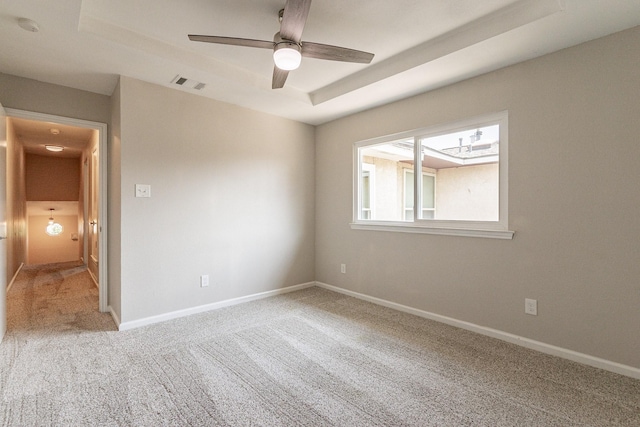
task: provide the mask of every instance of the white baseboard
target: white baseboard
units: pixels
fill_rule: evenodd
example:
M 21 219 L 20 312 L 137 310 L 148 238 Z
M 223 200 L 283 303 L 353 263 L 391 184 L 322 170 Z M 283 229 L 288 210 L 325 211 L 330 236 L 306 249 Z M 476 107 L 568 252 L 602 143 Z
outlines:
M 266 298 L 303 289 L 309 287 L 316 286 L 315 281 L 302 284 L 296 285 L 274 290 L 231 299 L 167 313 L 159 315 L 121 323 L 113 311 L 112 314 L 120 331 L 123 331 L 183 317 L 190 315 L 209 311 Z
M 92 280 L 96 287 L 97 288 L 99 289 L 99 284 L 96 278 L 93 273 L 92 273 L 90 268 L 87 267 L 87 271 L 89 274 Z
M 383 306 L 467 330 L 498 339 L 547 354 L 559 357 L 633 378 L 640 379 L 640 369 L 604 359 L 548 344 L 498 330 L 455 319 L 370 296 L 316 281 L 316 286 L 329 290 L 340 293 Z
M 108 306 L 108 310 L 112 317 L 119 330 L 120 330 L 119 325 L 121 324 L 120 319 L 118 315 L 113 309 L 111 306 Z
M 23 264 L 22 262 L 16 271 L 7 287 L 6 292 L 7 292 L 10 290 L 14 283 L 17 277 L 21 270 L 24 266 L 24 262 Z

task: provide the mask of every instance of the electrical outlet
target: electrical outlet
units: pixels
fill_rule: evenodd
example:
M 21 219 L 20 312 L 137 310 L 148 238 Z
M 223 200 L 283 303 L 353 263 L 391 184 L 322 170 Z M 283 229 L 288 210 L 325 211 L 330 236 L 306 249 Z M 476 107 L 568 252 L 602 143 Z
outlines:
M 149 198 L 151 197 L 150 190 L 150 185 L 140 184 L 136 184 L 135 187 L 135 197 L 138 198 Z
M 200 286 L 203 287 L 208 287 L 209 285 L 209 276 L 207 275 L 201 275 L 200 278 Z
M 346 264 L 341 264 L 340 269 L 340 270 L 342 274 L 346 274 Z
M 530 299 L 526 298 L 525 301 L 525 313 L 531 315 L 537 316 L 537 300 L 533 299 Z

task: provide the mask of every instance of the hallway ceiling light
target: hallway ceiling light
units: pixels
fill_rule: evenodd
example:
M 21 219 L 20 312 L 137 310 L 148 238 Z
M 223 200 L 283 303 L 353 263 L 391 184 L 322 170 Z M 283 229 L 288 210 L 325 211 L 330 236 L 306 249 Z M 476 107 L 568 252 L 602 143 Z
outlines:
M 56 128 L 51 128 L 50 130 L 51 134 L 56 135 L 60 134 L 60 130 Z
M 56 152 L 60 152 L 64 150 L 64 147 L 56 145 L 45 145 L 45 148 L 49 151 Z
M 52 208 L 49 209 L 51 213 L 49 219 L 48 224 L 46 228 L 46 233 L 51 236 L 55 236 L 59 235 L 63 232 L 63 228 L 60 224 L 55 222 L 53 216 L 53 211 L 56 209 Z

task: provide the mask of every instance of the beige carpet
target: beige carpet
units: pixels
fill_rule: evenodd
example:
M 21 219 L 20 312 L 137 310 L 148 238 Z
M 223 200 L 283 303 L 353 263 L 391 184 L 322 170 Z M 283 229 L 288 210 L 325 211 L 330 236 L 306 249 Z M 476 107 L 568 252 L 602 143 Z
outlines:
M 374 305 L 318 288 L 309 289 L 125 332 L 117 332 L 110 315 L 97 313 L 97 292 L 84 268 L 75 263 L 25 268 L 8 294 L 9 330 L 0 348 L 0 426 L 66 425 L 207 426 L 227 425 L 256 426 L 591 426 L 640 426 L 640 381 L 537 353 L 503 342 Z

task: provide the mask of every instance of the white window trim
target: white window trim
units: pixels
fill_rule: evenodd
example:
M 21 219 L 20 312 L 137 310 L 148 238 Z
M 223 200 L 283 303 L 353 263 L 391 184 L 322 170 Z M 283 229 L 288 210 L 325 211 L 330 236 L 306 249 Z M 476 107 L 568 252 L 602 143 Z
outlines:
M 410 173 L 414 176 L 414 201 L 419 201 L 421 205 L 419 210 L 415 205 L 413 209 L 414 218 L 417 218 L 416 215 L 418 212 L 422 216 L 424 208 L 422 208 L 422 188 L 418 189 L 417 188 L 418 183 L 415 177 L 415 170 L 412 168 L 404 168 L 403 171 L 403 188 L 405 187 L 407 179 L 407 174 Z M 434 184 L 436 183 L 436 175 L 433 173 L 422 171 L 421 178 L 425 176 L 431 176 L 434 180 Z M 408 209 L 404 205 L 404 199 L 403 202 L 403 217 L 406 218 L 406 212 Z M 434 185 L 434 202 L 438 201 L 437 199 L 436 189 Z M 435 216 L 436 207 L 432 208 L 426 208 L 426 210 L 432 210 Z M 422 180 L 419 185 L 422 186 Z M 437 203 L 434 204 L 437 206 Z
M 501 111 L 458 121 L 365 140 L 354 143 L 353 148 L 354 175 L 353 180 L 353 220 L 350 225 L 352 229 L 363 230 L 429 234 L 504 239 L 512 239 L 515 233 L 508 228 L 508 111 Z M 500 128 L 499 194 L 499 221 L 419 220 L 415 213 L 416 205 L 421 207 L 421 199 L 414 203 L 414 222 L 363 220 L 359 219 L 360 205 L 360 177 L 362 173 L 359 149 L 371 145 L 384 143 L 406 138 L 415 138 L 427 136 L 435 136 L 467 129 L 471 127 L 482 127 L 492 124 L 499 124 Z M 419 154 L 419 144 L 416 144 L 416 158 Z M 414 185 L 415 191 L 419 191 L 418 185 Z
M 369 200 L 371 216 L 371 220 L 375 220 L 374 216 L 376 211 L 375 198 L 375 190 L 376 192 L 375 183 L 375 173 L 376 169 L 374 164 L 363 164 L 362 171 L 369 171 L 369 187 L 370 191 Z M 361 210 L 363 208 L 360 206 Z M 361 199 L 359 202 L 361 203 Z M 359 175 L 362 176 L 362 174 Z

